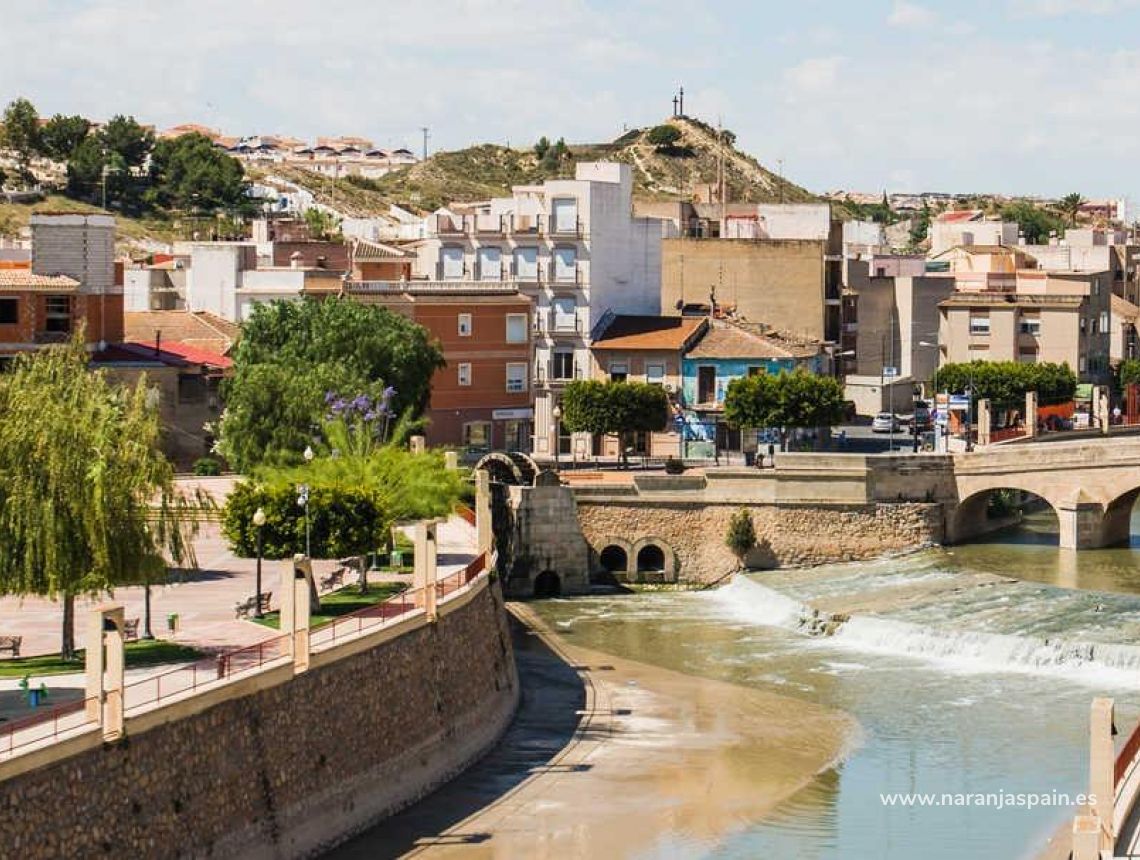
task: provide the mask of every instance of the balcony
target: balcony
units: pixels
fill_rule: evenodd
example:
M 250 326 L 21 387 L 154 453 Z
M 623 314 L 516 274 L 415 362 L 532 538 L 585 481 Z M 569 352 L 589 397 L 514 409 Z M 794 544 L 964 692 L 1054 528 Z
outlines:
M 572 376 L 553 376 L 553 362 L 547 362 L 546 366 L 536 363 L 535 368 L 534 381 L 536 386 L 562 386 L 570 382 L 584 378 L 582 366 L 577 363 L 573 366 Z
M 506 230 L 506 217 L 499 215 L 493 215 L 479 214 L 474 216 L 473 220 L 474 232 L 481 235 L 493 235 L 502 236 Z
M 469 218 L 466 216 L 453 216 L 442 214 L 438 214 L 434 216 L 434 234 L 440 236 L 465 236 L 469 231 Z
M 511 234 L 517 236 L 539 236 L 543 234 L 544 222 L 544 217 L 541 215 L 525 215 L 513 214 L 509 216 L 508 229 Z
M 584 234 L 583 224 L 580 218 L 575 217 L 573 218 L 551 218 L 549 234 L 555 237 L 568 237 L 581 238 Z
M 577 314 L 569 315 L 571 314 L 562 315 L 556 313 L 553 317 L 553 324 L 550 331 L 554 334 L 573 335 L 580 335 L 582 331 L 582 323 Z
M 463 294 L 508 295 L 517 294 L 517 287 L 508 282 L 500 280 L 439 279 L 433 280 L 383 281 L 345 281 L 345 292 L 350 295 L 433 294 Z

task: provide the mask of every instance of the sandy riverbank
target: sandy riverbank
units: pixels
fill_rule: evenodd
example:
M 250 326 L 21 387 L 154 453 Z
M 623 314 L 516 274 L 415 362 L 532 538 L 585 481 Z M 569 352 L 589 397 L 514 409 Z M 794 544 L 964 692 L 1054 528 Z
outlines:
M 343 860 L 395 856 L 405 854 L 471 858 L 570 857 L 699 854 L 758 819 L 832 765 L 859 731 L 850 717 L 816 705 L 726 683 L 693 677 L 577 647 L 551 632 L 523 605 L 511 607 L 522 624 L 516 638 L 524 701 L 514 727 L 497 750 L 476 767 L 418 805 L 332 853 Z

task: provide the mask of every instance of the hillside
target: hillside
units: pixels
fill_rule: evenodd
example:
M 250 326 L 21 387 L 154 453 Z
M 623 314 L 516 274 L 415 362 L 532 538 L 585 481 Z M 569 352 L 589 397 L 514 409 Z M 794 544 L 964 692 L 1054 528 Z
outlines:
M 717 182 L 718 164 L 716 130 L 693 118 L 674 118 L 667 121 L 681 133 L 679 139 L 669 147 L 656 147 L 646 139 L 650 128 L 633 130 L 608 144 L 570 144 L 559 157 L 556 150 L 542 159 L 533 149 L 522 150 L 487 144 L 435 154 L 424 161 L 373 180 L 355 178 L 333 181 L 298 167 L 274 167 L 273 174 L 303 186 L 322 202 L 348 215 L 359 216 L 384 211 L 392 202 L 417 212 L 427 212 L 451 202 L 470 202 L 508 194 L 511 186 L 573 176 L 575 161 L 616 160 L 634 166 L 634 196 L 651 199 L 691 199 L 698 185 Z M 774 174 L 749 155 L 728 144 L 725 148 L 725 181 L 731 200 L 746 202 L 804 202 L 819 199 L 806 190 Z
M 174 240 L 176 232 L 172 222 L 159 220 L 144 220 L 128 217 L 118 212 L 112 212 L 116 219 L 117 250 L 124 253 L 150 252 L 164 249 L 168 243 Z M 32 204 L 0 202 L 0 237 L 17 238 L 26 232 L 32 214 L 38 212 L 70 212 L 99 213 L 105 210 L 56 194 L 51 194 L 42 200 Z

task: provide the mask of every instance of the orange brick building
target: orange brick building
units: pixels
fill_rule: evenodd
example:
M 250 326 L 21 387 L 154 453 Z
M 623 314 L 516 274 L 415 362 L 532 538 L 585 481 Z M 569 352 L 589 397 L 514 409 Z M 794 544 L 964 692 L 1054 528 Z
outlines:
M 532 349 L 533 300 L 512 289 L 481 287 L 440 291 L 416 287 L 414 282 L 402 286 L 347 282 L 346 294 L 360 301 L 379 304 L 404 315 L 426 328 L 438 341 L 448 364 L 434 374 L 426 435 L 429 445 L 460 446 L 472 454 L 495 449 L 530 451 L 533 433 Z

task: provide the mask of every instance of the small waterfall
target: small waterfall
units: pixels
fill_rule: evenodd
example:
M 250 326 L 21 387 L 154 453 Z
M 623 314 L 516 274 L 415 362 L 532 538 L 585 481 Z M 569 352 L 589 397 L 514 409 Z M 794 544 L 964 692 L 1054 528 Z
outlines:
M 726 588 L 705 594 L 725 616 L 735 621 L 790 630 L 814 637 L 827 637 L 829 644 L 847 649 L 906 657 L 938 663 L 953 671 L 972 673 L 1010 672 L 1058 675 L 1083 683 L 1127 687 L 1140 687 L 1140 646 L 1070 640 L 1059 637 L 1043 638 L 921 624 L 873 615 L 828 615 L 743 576 L 737 576 Z

